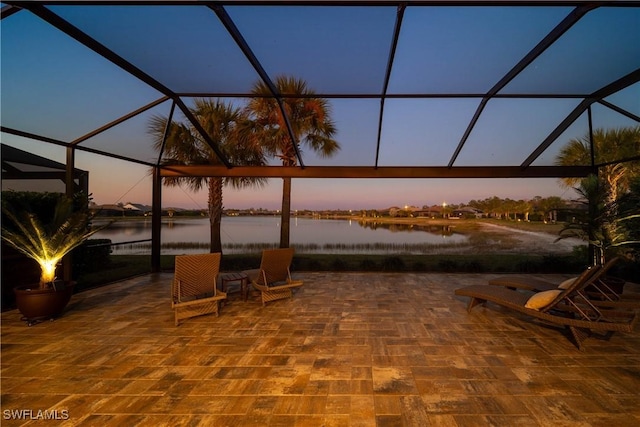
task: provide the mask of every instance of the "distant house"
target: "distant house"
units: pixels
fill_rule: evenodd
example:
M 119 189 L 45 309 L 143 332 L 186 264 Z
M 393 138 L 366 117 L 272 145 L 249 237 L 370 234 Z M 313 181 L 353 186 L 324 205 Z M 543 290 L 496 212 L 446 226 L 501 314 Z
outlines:
M 425 216 L 430 217 L 439 217 L 443 216 L 444 213 L 444 209 L 442 205 L 432 205 L 431 207 L 427 207 L 427 210 L 423 209 L 423 212 Z
M 123 208 L 130 211 L 135 211 L 139 213 L 139 214 L 146 215 L 152 211 L 152 207 L 147 205 L 132 203 L 128 203 L 124 205 L 123 204 Z
M 471 217 L 480 218 L 483 216 L 483 212 L 479 209 L 468 206 L 467 207 L 463 207 L 456 209 L 452 212 L 452 216 L 459 217 Z
M 387 210 L 389 215 L 389 216 L 394 217 L 398 216 L 398 215 L 401 210 L 401 208 L 396 206 L 392 206 Z
M 424 208 L 417 209 L 413 211 L 413 216 L 423 218 L 430 218 L 436 216 L 440 216 L 442 212 L 442 207 L 434 207 L 430 208 L 427 206 L 422 207 Z
M 166 213 L 169 217 L 173 217 L 175 214 L 186 211 L 185 210 L 185 209 L 174 207 L 166 207 L 168 208 L 163 208 L 163 213 Z

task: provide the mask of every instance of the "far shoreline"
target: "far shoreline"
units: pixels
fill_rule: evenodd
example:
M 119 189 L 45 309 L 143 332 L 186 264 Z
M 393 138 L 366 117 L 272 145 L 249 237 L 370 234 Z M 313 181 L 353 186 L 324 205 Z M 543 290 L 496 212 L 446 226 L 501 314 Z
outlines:
M 547 223 L 540 221 L 526 221 L 509 219 L 483 218 L 440 218 L 418 217 L 394 217 L 382 216 L 378 217 L 354 215 L 334 214 L 318 216 L 292 214 L 291 219 L 297 218 L 331 220 L 347 220 L 375 224 L 391 224 L 428 226 L 446 226 L 454 228 L 460 233 L 477 231 L 484 225 L 495 225 L 516 230 L 520 230 L 543 233 L 558 236 L 565 223 L 560 222 L 552 223 Z M 94 218 L 95 223 L 114 221 L 150 221 L 152 216 L 99 216 Z M 161 220 L 186 220 L 207 218 L 206 216 L 184 215 L 163 215 Z M 279 216 L 274 214 L 257 214 L 255 215 L 223 215 L 223 218 L 248 217 L 268 217 Z

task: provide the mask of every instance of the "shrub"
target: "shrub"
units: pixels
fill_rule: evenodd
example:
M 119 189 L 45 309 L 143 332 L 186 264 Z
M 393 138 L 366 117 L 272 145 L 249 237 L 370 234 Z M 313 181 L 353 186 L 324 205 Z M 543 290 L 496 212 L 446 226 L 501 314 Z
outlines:
M 550 255 L 545 255 L 542 260 L 542 264 L 540 267 L 541 272 L 549 273 L 558 272 L 570 272 L 574 269 L 573 264 L 570 257 L 566 256 Z
M 401 258 L 397 257 L 387 257 L 383 259 L 382 266 L 383 271 L 401 271 L 405 270 L 405 263 Z
M 574 246 L 571 253 L 571 256 L 574 262 L 580 263 L 583 265 L 588 265 L 590 257 L 589 256 L 589 250 L 587 245 L 581 245 L 579 246 Z
M 439 271 L 450 272 L 454 272 L 459 270 L 459 267 L 457 262 L 452 260 L 444 259 L 443 259 L 439 261 L 438 262 L 437 266 Z
M 331 269 L 335 270 L 336 271 L 345 271 L 349 268 L 347 268 L 347 264 L 340 258 L 336 258 L 332 261 L 331 265 Z
M 27 210 L 38 218 L 53 218 L 57 201 L 65 195 L 61 193 L 42 192 L 44 193 L 23 191 L 2 191 L 2 203 L 10 206 L 14 206 L 16 209 Z M 2 223 L 5 224 L 7 223 L 4 213 L 2 215 Z
M 534 260 L 525 260 L 517 263 L 515 267 L 515 271 L 517 272 L 526 273 L 532 273 L 539 272 L 540 270 L 540 263 Z
M 299 258 L 295 256 L 292 265 L 292 270 L 316 271 L 320 271 L 327 270 L 327 268 L 325 264 L 319 260 L 315 258 L 301 257 Z
M 477 261 L 471 261 L 466 263 L 465 263 L 463 267 L 465 272 L 481 273 L 486 271 L 485 267 L 479 262 Z
M 378 265 L 373 260 L 369 258 L 364 258 L 360 263 L 360 269 L 364 271 L 378 271 L 379 269 Z
M 77 279 L 78 276 L 84 273 L 106 268 L 110 265 L 111 243 L 111 239 L 89 239 L 72 251 L 72 255 L 73 263 L 72 262 L 74 279 Z
M 229 256 L 223 255 L 221 262 L 221 271 L 240 271 L 254 269 L 259 268 L 261 255 L 237 255 Z
M 612 274 L 629 281 L 638 282 L 640 277 L 640 262 L 636 261 L 633 259 L 624 259 L 616 265 Z
M 412 264 L 412 269 L 413 271 L 422 272 L 428 271 L 427 265 L 423 262 L 421 261 L 417 261 Z

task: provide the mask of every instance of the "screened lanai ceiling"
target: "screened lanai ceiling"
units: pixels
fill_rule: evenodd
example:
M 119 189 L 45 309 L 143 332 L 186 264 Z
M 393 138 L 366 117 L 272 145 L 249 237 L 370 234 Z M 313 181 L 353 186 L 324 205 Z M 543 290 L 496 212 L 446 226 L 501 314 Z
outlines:
M 569 139 L 587 137 L 594 129 L 637 126 L 640 121 L 640 1 L 581 2 L 577 1 L 86 1 L 72 1 L 10 1 L 2 3 L 2 135 L 71 147 L 151 166 L 160 160 L 147 129 L 151 116 L 168 116 L 175 105 L 175 120 L 190 121 L 188 110 L 196 97 L 216 97 L 240 106 L 247 102 L 257 81 L 266 83 L 277 100 L 291 95 L 277 92 L 274 82 L 282 75 L 303 79 L 318 97 L 328 98 L 341 149 L 334 157 L 323 158 L 301 145 L 298 150 L 298 167 L 284 169 L 275 158 L 270 167 L 240 167 L 222 157 L 223 166 L 210 168 L 172 168 L 163 174 L 320 177 L 554 177 L 586 175 L 591 166 L 556 167 L 556 155 Z M 217 143 L 205 135 L 214 149 Z

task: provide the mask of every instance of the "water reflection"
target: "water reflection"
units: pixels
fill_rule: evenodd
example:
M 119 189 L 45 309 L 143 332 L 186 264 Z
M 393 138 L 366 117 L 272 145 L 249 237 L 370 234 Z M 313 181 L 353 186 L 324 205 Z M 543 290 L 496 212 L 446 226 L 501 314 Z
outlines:
M 426 232 L 435 235 L 444 237 L 451 236 L 454 234 L 453 228 L 448 225 L 435 225 L 413 224 L 389 223 L 370 221 L 358 221 L 358 224 L 363 227 L 373 230 L 384 229 L 388 230 L 393 233 L 400 232 Z
M 421 253 L 433 249 L 434 245 L 464 244 L 467 240 L 466 236 L 454 232 L 453 227 L 437 225 L 385 224 L 378 222 L 325 219 L 296 218 L 292 221 L 291 234 L 291 243 L 300 252 L 317 253 Z M 221 230 L 223 249 L 227 253 L 255 251 L 268 247 L 277 247 L 280 231 L 280 222 L 278 217 L 223 217 Z M 162 219 L 161 240 L 164 253 L 182 253 L 207 251 L 210 237 L 210 227 L 208 218 L 174 218 Z M 95 238 L 106 238 L 115 243 L 151 239 L 151 219 L 118 221 L 95 235 Z M 115 248 L 114 253 L 133 253 L 134 246 L 128 248 Z M 140 244 L 135 247 L 135 253 L 149 250 L 150 245 Z M 442 239 L 446 236 L 446 244 Z

